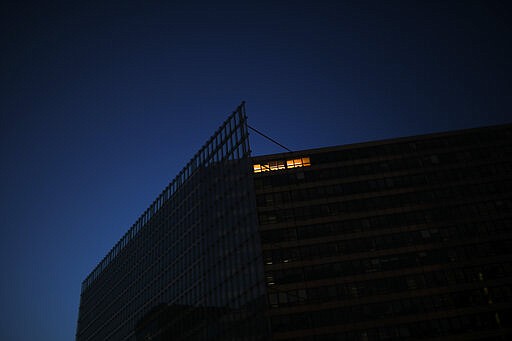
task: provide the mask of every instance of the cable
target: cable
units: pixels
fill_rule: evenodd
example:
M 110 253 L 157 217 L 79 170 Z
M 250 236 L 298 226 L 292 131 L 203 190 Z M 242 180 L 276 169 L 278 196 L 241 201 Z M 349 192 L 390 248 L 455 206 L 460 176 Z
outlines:
M 266 135 L 254 128 L 247 124 L 247 127 L 255 132 L 259 134 L 265 138 L 276 144 L 290 152 L 292 152 L 292 150 L 291 150 L 275 140 Z

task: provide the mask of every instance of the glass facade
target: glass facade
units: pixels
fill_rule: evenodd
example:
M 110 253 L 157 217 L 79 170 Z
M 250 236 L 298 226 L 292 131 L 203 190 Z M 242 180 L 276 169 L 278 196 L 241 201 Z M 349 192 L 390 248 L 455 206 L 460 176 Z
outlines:
M 273 155 L 253 157 L 253 173 L 261 235 L 269 317 L 274 340 L 384 340 L 426 338 L 447 340 L 486 339 L 511 339 L 512 330 L 512 125 L 501 126 Z M 307 160 L 307 167 L 278 167 L 293 159 Z
M 243 104 L 232 114 L 126 234 L 83 282 L 76 339 L 86 340 L 268 340 L 266 319 L 263 314 L 266 302 L 261 251 L 251 174 L 252 170 L 245 114 Z

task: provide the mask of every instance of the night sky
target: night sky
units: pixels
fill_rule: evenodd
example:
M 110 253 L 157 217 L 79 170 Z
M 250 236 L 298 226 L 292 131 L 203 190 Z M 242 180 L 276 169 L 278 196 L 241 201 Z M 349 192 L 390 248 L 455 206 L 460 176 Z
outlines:
M 0 8 L 0 24 L 2 28 L 1 62 L 0 181 L 0 251 L 1 273 L 0 296 L 0 340 L 72 340 L 75 334 L 81 282 L 85 277 L 242 100 L 246 101 L 249 124 L 295 150 L 511 122 L 512 20 L 507 2 L 478 1 L 308 1 L 197 2 L 157 1 L 73 1 L 3 2 Z M 253 133 L 250 140 L 254 155 L 283 151 Z

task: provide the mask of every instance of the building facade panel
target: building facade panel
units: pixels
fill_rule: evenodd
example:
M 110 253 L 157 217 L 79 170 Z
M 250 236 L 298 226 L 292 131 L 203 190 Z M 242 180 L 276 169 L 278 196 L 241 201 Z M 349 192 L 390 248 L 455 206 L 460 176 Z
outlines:
M 244 109 L 242 105 L 220 128 L 134 226 L 121 240 L 83 283 L 76 340 L 266 340 L 266 323 L 262 314 L 265 305 L 261 251 L 250 168 L 248 137 Z
M 376 340 L 406 338 L 506 338 L 511 336 L 512 315 L 512 127 L 508 125 L 464 131 L 257 157 L 253 159 L 256 191 L 272 334 L 274 340 Z M 297 168 L 291 160 L 304 160 L 308 161 Z

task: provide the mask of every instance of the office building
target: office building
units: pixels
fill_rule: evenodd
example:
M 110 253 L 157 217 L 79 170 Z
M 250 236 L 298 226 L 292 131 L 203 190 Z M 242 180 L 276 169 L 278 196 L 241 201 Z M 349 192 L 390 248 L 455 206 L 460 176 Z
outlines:
M 510 339 L 512 332 L 512 125 L 500 126 L 287 153 L 253 158 L 255 187 L 263 253 L 270 325 L 272 340 L 386 340 L 427 338 L 439 340 Z
M 417 338 L 446 340 L 509 339 L 512 332 L 512 125 L 506 125 L 261 156 L 251 158 L 245 110 L 242 104 L 222 125 L 83 282 L 76 340 L 388 340 Z

